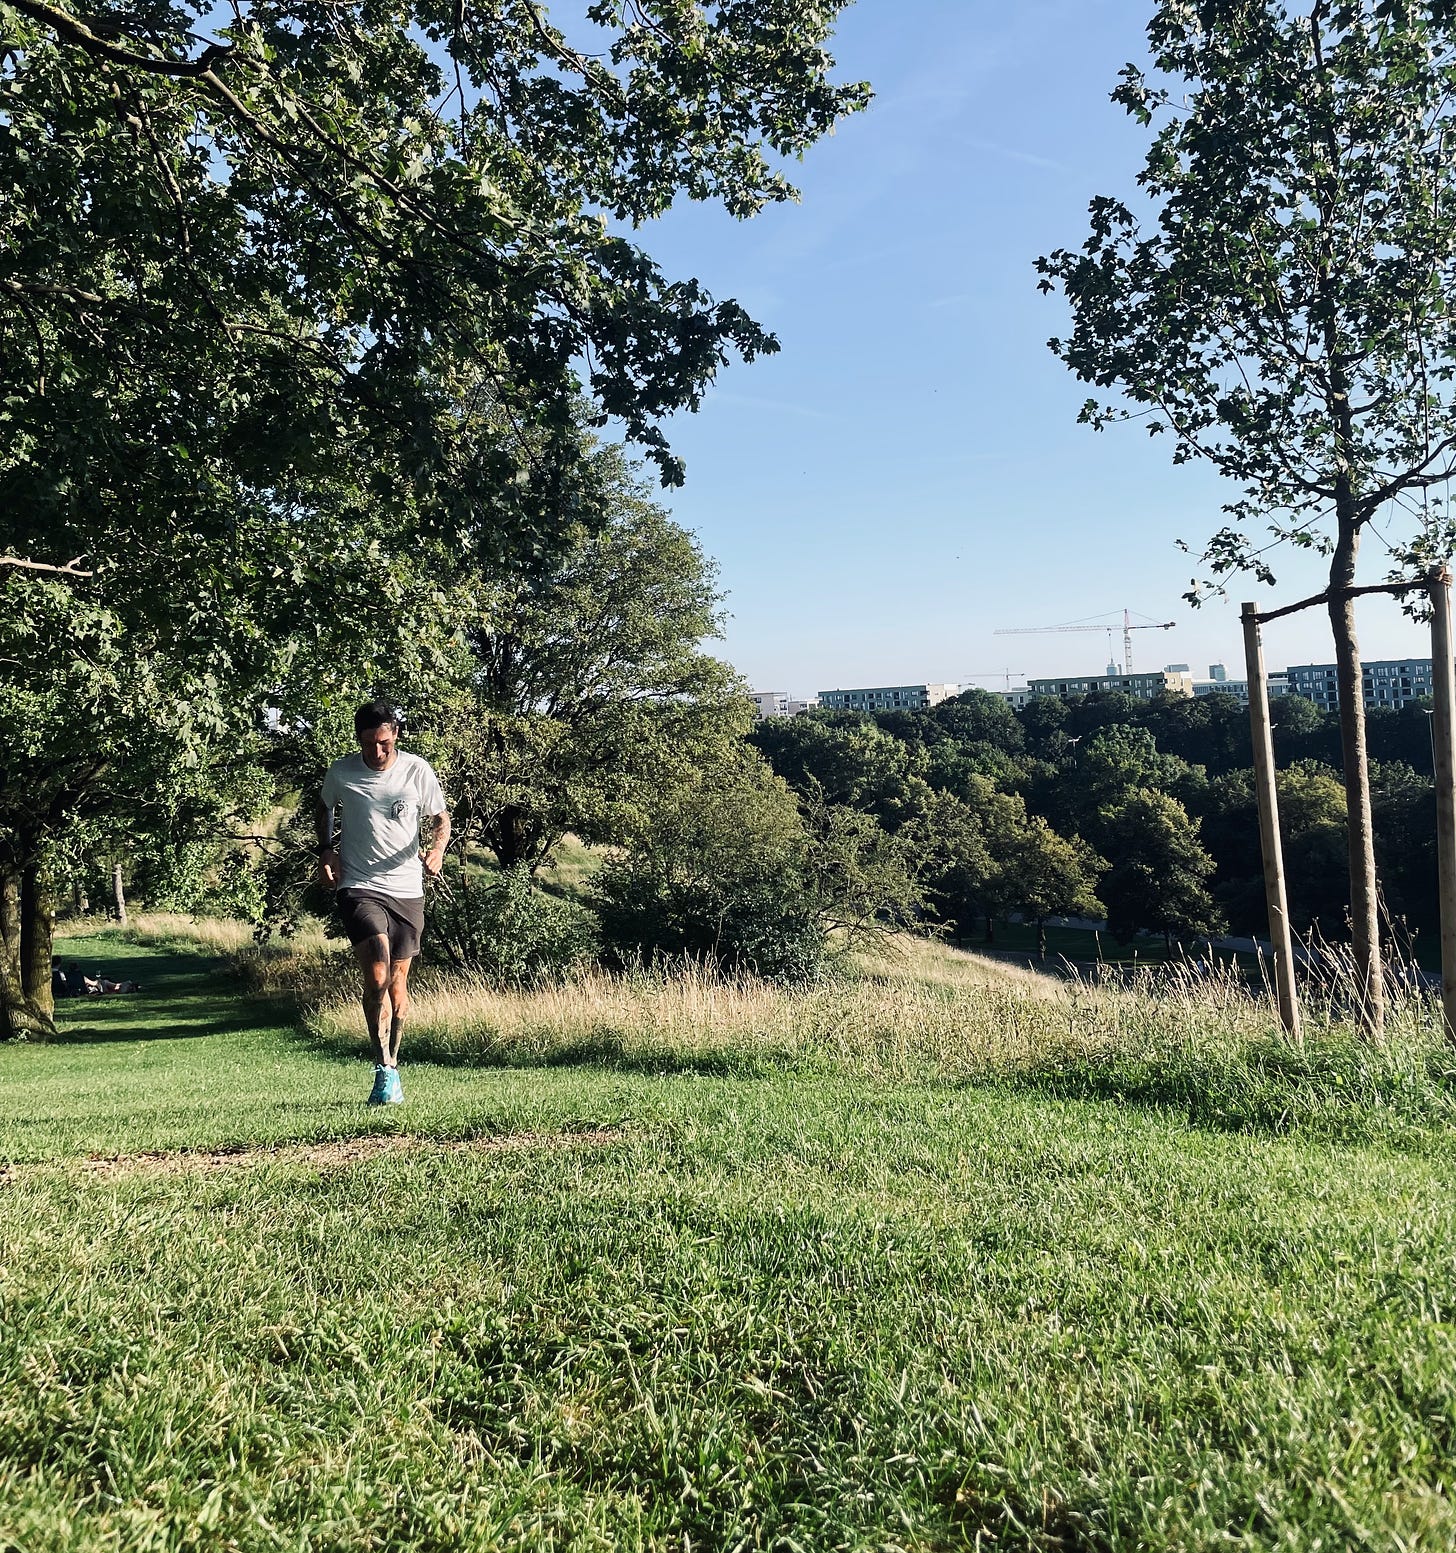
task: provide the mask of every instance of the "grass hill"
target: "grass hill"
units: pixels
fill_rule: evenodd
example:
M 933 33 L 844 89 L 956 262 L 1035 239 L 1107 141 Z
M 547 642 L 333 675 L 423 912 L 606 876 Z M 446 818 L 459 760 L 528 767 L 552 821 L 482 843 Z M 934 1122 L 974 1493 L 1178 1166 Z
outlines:
M 249 997 L 219 955 L 241 937 L 210 928 L 207 944 L 97 938 L 68 945 L 91 964 L 136 977 L 145 992 L 72 1007 L 61 1042 L 0 1051 L 0 1549 L 929 1549 L 1448 1548 L 1455 1540 L 1456 1378 L 1453 1067 L 1412 1005 L 1389 1050 L 1364 1049 L 1334 1021 L 1291 1049 L 1240 991 L 1171 983 L 1134 990 L 1066 984 L 933 948 L 803 993 L 668 977 L 511 995 L 436 987 L 422 996 L 402 1109 L 372 1113 L 343 980 L 322 944 L 251 960 Z

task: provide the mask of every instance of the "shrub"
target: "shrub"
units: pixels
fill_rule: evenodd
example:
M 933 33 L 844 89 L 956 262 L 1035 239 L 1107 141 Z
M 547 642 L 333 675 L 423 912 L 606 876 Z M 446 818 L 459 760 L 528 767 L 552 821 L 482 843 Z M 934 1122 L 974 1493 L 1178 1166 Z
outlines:
M 458 878 L 454 890 L 436 889 L 426 910 L 426 941 L 457 969 L 472 972 L 497 985 L 517 985 L 525 982 L 560 979 L 577 966 L 596 957 L 599 936 L 592 913 L 578 904 L 552 897 L 534 885 L 527 867 L 517 866 L 486 881 Z
M 799 800 L 761 760 L 747 750 L 663 796 L 596 881 L 595 895 L 605 939 L 618 963 L 684 956 L 776 981 L 812 981 L 822 970 L 830 952 L 868 944 L 916 921 L 923 893 L 916 877 L 917 839 L 908 828 L 896 836 L 872 814 L 826 802 L 816 781 Z
M 618 964 L 634 959 L 684 956 L 776 981 L 811 981 L 821 972 L 825 956 L 827 932 L 796 871 L 676 877 L 643 858 L 631 857 L 610 863 L 598 878 L 595 891 L 604 939 Z

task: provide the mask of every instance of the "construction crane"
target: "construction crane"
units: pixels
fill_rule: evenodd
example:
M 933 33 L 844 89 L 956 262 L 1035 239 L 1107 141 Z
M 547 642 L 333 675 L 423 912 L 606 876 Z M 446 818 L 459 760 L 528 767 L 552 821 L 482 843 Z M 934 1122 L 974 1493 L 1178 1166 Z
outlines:
M 1110 653 L 1115 624 L 1076 622 L 1045 627 L 1019 628 L 1002 628 L 995 630 L 994 635 L 1017 634 L 1042 634 L 1056 632 L 1076 632 L 1107 631 Z M 1178 622 L 1132 622 L 1130 610 L 1124 609 L 1122 626 L 1124 655 L 1122 673 L 1129 676 L 1132 672 L 1132 651 L 1131 632 L 1140 629 L 1153 629 L 1166 630 L 1174 628 Z

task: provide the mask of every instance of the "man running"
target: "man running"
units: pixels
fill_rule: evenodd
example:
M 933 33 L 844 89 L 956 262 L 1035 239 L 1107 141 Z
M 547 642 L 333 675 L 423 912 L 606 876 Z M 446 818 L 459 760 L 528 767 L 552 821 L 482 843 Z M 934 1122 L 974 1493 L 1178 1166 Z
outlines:
M 452 827 L 440 785 L 430 765 L 423 758 L 397 749 L 402 714 L 386 701 L 372 701 L 357 709 L 354 726 L 361 750 L 334 762 L 326 774 L 316 812 L 320 884 L 334 891 L 340 915 L 362 973 L 364 1011 L 376 1070 L 369 1105 L 401 1103 L 403 1096 L 398 1070 L 400 1042 L 409 1007 L 407 982 L 410 966 L 419 949 L 424 917 L 423 873 L 439 876 Z M 421 817 L 433 820 L 433 834 L 428 852 L 420 853 Z M 341 841 L 334 844 L 335 808 L 341 825 Z

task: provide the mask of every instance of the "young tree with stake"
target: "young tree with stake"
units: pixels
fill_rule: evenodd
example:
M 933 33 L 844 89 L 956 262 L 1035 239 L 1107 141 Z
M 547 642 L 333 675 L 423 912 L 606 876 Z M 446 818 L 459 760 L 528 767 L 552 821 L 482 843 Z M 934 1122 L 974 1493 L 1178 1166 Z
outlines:
M 1361 670 L 1352 596 L 1362 538 L 1381 519 L 1393 574 L 1419 574 L 1452 549 L 1452 526 L 1440 498 L 1456 464 L 1456 167 L 1456 32 L 1450 0 L 1318 0 L 1290 8 L 1271 0 L 1162 0 L 1149 26 L 1156 78 L 1129 65 L 1113 98 L 1145 126 L 1165 115 L 1138 180 L 1154 209 L 1146 225 L 1118 199 L 1093 200 L 1091 235 L 1079 251 L 1060 250 L 1038 261 L 1044 291 L 1060 287 L 1072 305 L 1073 332 L 1051 346 L 1080 378 L 1121 398 L 1087 400 L 1080 419 L 1096 428 L 1134 417 L 1172 439 L 1175 463 L 1202 458 L 1242 488 L 1202 555 L 1214 580 L 1242 570 L 1272 583 L 1262 523 L 1277 542 L 1317 548 L 1329 558 L 1328 607 L 1337 662 L 1344 774 L 1349 793 L 1348 846 L 1353 944 L 1364 1028 L 1382 1029 L 1384 994 Z

